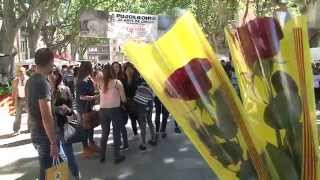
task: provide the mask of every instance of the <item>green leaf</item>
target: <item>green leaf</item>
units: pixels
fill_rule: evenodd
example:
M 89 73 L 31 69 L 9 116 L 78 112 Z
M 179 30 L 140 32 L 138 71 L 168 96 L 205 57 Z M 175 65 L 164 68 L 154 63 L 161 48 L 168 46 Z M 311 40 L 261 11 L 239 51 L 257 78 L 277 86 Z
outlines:
M 298 124 L 288 129 L 287 129 L 285 138 L 286 142 L 286 145 L 289 150 L 289 151 L 291 154 L 295 163 L 296 169 L 300 170 L 302 161 L 302 124 L 300 123 Z
M 232 141 L 229 141 L 222 143 L 222 147 L 227 155 L 230 156 L 233 161 L 233 164 L 237 164 L 242 158 L 243 150 L 242 152 L 241 146 L 237 143 Z
M 268 143 L 266 147 L 266 151 L 267 151 L 270 158 L 278 174 L 280 180 L 299 180 L 299 176 L 294 166 L 294 163 L 286 153 L 282 151 L 272 144 Z
M 216 124 L 211 124 L 213 125 L 208 125 L 207 127 L 208 131 L 212 132 L 214 135 L 218 137 L 223 139 L 227 139 L 225 135 L 224 137 L 224 135 L 217 126 Z
M 271 75 L 273 70 L 273 61 L 268 59 L 269 60 L 259 60 L 254 64 L 253 69 L 253 74 L 258 76 L 260 77 L 264 77 L 264 74 L 268 79 Z
M 216 140 L 214 135 L 211 130 L 206 128 L 210 126 L 203 125 L 205 126 L 201 127 L 197 127 L 194 122 L 192 119 L 190 122 L 191 127 L 194 129 L 198 136 L 201 142 L 209 149 L 210 153 L 211 156 L 216 159 L 225 167 L 229 166 L 229 165 L 238 163 L 242 156 L 242 150 L 239 144 L 234 143 L 236 142 L 231 142 L 231 141 L 220 144 L 218 144 Z
M 194 121 L 195 120 L 190 120 L 189 122 L 191 126 L 198 136 L 201 142 L 210 150 L 210 154 L 213 156 L 217 156 L 217 155 L 222 153 L 221 148 L 220 148 L 218 143 L 216 142 L 214 138 L 215 138 L 213 134 L 209 134 L 207 130 L 205 128 L 201 127 L 197 127 Z
M 289 93 L 289 92 L 298 93 L 298 87 L 296 83 L 293 79 L 288 73 L 281 71 L 276 71 L 272 76 L 271 81 L 274 88 L 278 93 L 283 91 Z
M 239 179 L 242 180 L 258 180 L 258 177 L 256 172 L 250 160 L 245 160 L 247 161 L 243 161 L 240 166 L 240 171 L 238 175 Z
M 205 107 L 201 100 L 202 99 L 197 99 L 196 102 L 196 107 L 198 107 L 201 113 L 202 114 L 205 109 Z
M 238 131 L 233 131 L 229 133 L 225 133 L 219 128 L 218 127 L 216 124 L 211 124 L 213 125 L 207 125 L 207 127 L 208 131 L 212 132 L 214 135 L 220 138 L 225 139 L 230 139 L 234 137 L 235 135 L 236 137 L 236 132 Z M 235 134 L 232 134 L 233 133 Z
M 231 112 L 232 107 L 230 107 L 226 101 L 227 101 L 223 92 L 221 89 L 218 89 L 214 92 L 213 97 L 216 103 L 216 126 L 215 128 L 219 129 L 220 133 L 216 135 L 218 136 L 227 139 L 231 139 L 235 137 L 236 136 L 238 127 L 237 126 L 235 123 L 235 118 L 237 118 L 238 117 L 233 117 L 233 115 Z
M 264 114 L 264 119 L 266 123 L 267 124 L 271 127 L 275 129 L 278 129 L 289 128 L 293 126 L 296 126 L 299 122 L 302 111 L 300 96 L 296 93 L 293 92 L 289 93 L 282 91 L 277 94 L 275 98 L 272 99 L 266 108 Z

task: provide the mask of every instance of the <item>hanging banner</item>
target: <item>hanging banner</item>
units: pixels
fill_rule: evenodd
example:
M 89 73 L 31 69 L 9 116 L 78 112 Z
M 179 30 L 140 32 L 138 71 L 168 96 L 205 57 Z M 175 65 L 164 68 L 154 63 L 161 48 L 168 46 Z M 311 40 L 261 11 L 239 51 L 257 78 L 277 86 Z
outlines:
M 110 12 L 109 14 L 108 29 L 108 38 L 113 39 L 119 39 L 128 40 L 126 39 L 141 41 L 145 41 L 149 42 L 153 39 L 157 38 L 158 26 L 158 16 L 153 15 L 141 14 L 124 13 L 114 12 Z
M 90 9 L 91 10 L 85 10 L 81 12 L 80 17 L 80 36 L 83 37 L 103 38 L 107 38 L 107 32 L 108 18 L 108 14 L 106 13 L 107 12 Z

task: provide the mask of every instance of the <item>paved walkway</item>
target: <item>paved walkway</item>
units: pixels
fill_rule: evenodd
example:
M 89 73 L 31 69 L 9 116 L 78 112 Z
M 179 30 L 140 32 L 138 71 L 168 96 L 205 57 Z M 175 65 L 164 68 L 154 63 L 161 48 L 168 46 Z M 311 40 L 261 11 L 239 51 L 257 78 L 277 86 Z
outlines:
M 168 137 L 160 142 L 157 147 L 148 147 L 148 151 L 143 153 L 139 152 L 138 148 L 139 142 L 139 138 L 132 135 L 131 128 L 129 128 L 130 138 L 130 147 L 129 151 L 125 152 L 127 159 L 124 163 L 117 165 L 112 164 L 112 147 L 108 146 L 107 159 L 106 164 L 100 164 L 97 157 L 90 160 L 84 160 L 79 157 L 79 153 L 81 150 L 81 144 L 74 144 L 75 151 L 82 175 L 84 180 L 198 180 L 212 180 L 216 179 L 206 163 L 195 149 L 189 140 L 182 134 L 175 134 L 173 130 L 173 121 L 168 123 Z M 0 180 L 11 180 L 15 179 L 22 180 L 31 180 L 36 179 L 38 172 L 38 167 L 37 154 L 30 142 L 30 134 L 22 134 L 16 137 L 11 137 L 7 134 L 11 133 L 13 118 L 0 112 L 1 121 L 0 132 Z M 97 141 L 101 136 L 101 131 L 98 127 L 94 135 Z M 22 130 L 26 129 L 26 119 L 24 116 L 22 124 Z

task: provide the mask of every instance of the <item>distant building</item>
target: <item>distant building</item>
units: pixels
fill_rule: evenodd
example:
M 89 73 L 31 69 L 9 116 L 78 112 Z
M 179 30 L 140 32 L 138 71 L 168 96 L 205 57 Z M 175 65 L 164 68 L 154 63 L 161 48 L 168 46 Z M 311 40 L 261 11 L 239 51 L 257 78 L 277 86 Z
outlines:
M 93 62 L 104 63 L 102 64 L 109 62 L 110 60 L 110 50 L 109 43 L 100 43 L 95 45 L 89 46 L 86 55 L 87 53 L 87 59 L 93 61 Z

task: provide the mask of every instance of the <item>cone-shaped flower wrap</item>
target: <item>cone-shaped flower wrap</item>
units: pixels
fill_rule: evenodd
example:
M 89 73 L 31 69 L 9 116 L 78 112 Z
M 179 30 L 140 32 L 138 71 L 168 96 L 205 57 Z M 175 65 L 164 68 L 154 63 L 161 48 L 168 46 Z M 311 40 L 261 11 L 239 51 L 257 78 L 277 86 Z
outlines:
M 237 75 L 245 110 L 251 123 L 254 127 L 254 133 L 259 140 L 259 148 L 264 149 L 272 179 L 298 179 L 313 180 L 320 179 L 319 168 L 319 158 L 318 137 L 316 127 L 315 104 L 313 86 L 313 77 L 311 67 L 311 62 L 307 34 L 307 19 L 304 17 L 297 17 L 288 21 L 281 27 L 277 19 L 270 17 L 260 17 L 251 21 L 240 27 L 226 29 L 226 33 L 233 60 Z
M 256 148 L 255 141 L 253 140 L 251 130 L 247 125 L 244 112 L 241 108 L 241 103 L 230 83 L 227 76 L 214 53 L 195 19 L 191 13 L 186 13 L 178 19 L 171 29 L 156 41 L 150 44 L 131 42 L 126 43 L 124 47 L 125 52 L 129 59 L 136 67 L 179 124 L 201 154 L 208 163 L 219 179 L 268 179 L 268 173 L 266 170 L 260 150 Z

